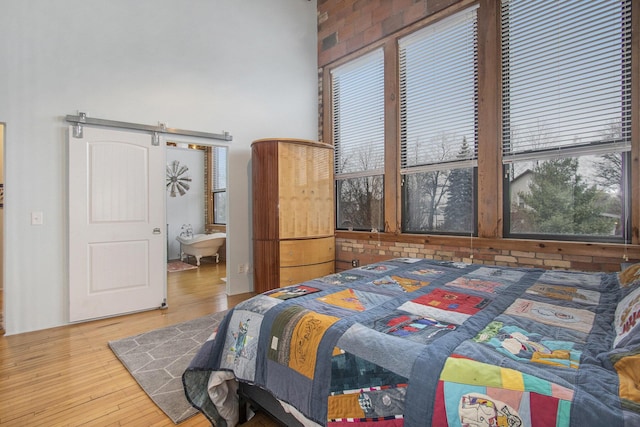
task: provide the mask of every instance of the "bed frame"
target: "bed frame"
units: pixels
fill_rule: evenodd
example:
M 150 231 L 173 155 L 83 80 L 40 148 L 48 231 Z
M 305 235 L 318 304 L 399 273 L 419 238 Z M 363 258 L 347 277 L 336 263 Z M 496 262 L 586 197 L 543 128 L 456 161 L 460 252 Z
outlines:
M 250 408 L 255 411 L 259 410 L 266 413 L 282 426 L 287 427 L 305 427 L 294 416 L 284 410 L 282 406 L 272 394 L 265 390 L 257 386 L 241 382 L 239 384 L 238 393 L 240 401 L 240 412 L 239 423 L 242 424 L 248 421 L 248 413 Z

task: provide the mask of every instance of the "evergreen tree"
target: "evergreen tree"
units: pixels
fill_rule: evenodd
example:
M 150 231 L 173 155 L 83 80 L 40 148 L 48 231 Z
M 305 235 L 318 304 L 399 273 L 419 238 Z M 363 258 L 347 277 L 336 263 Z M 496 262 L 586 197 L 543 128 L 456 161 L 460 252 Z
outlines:
M 586 235 L 609 234 L 613 226 L 613 221 L 603 215 L 605 207 L 601 202 L 603 193 L 595 185 L 590 187 L 584 182 L 578 172 L 578 160 L 574 158 L 565 158 L 542 162 L 535 168 L 533 178 L 529 186 L 529 193 L 521 193 L 533 231 L 552 234 L 581 234 Z
M 473 231 L 473 223 L 474 219 L 473 210 L 474 191 L 473 180 L 473 168 L 465 168 L 463 169 L 455 169 L 451 171 L 449 176 L 448 195 L 447 203 L 444 209 L 444 220 L 443 229 L 447 231 L 460 232 L 469 232 Z M 462 146 L 457 156 L 459 160 L 471 158 L 470 148 L 465 138 L 463 138 Z

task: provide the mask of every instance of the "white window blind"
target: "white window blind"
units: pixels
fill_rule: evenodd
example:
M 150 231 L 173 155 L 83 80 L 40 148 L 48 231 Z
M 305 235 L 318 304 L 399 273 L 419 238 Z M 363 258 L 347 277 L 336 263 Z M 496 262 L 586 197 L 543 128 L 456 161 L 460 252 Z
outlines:
M 335 178 L 366 176 L 384 173 L 384 59 L 382 49 L 378 49 L 331 71 L 332 83 L 333 136 L 335 149 Z
M 226 209 L 227 195 L 226 191 L 227 183 L 227 159 L 228 147 L 212 147 L 212 157 L 211 162 L 212 170 L 211 172 L 212 180 L 211 184 L 213 201 L 213 221 L 217 224 L 226 224 Z
M 630 148 L 631 32 L 631 1 L 549 1 L 503 0 L 502 5 L 503 146 L 504 162 L 526 158 L 527 152 L 538 158 L 546 150 L 561 151 L 594 150 L 598 148 L 624 150 Z
M 401 107 L 401 163 L 402 173 L 430 170 L 429 165 L 461 160 L 461 150 L 466 142 L 469 148 L 468 153 L 463 153 L 463 157 L 469 160 L 477 158 L 476 138 L 477 84 L 477 7 L 472 7 L 442 20 L 399 40 Z
M 227 147 L 213 147 L 212 150 L 213 161 L 212 162 L 212 187 L 213 191 L 222 191 L 226 190 L 226 178 L 227 174 L 226 170 L 227 164 Z

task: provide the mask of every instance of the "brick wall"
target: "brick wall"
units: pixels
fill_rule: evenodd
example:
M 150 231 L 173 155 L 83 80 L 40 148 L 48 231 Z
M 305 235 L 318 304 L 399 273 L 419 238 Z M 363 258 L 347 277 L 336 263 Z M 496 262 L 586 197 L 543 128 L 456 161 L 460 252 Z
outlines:
M 398 241 L 388 240 L 391 236 L 367 234 L 368 237 L 358 238 L 343 238 L 339 236 L 336 240 L 336 269 L 341 271 L 352 267 L 351 260 L 357 260 L 362 265 L 398 257 L 410 257 L 473 263 L 478 264 L 521 267 L 531 267 L 547 269 L 562 269 L 586 271 L 620 271 L 622 262 L 640 262 L 640 255 L 636 247 L 626 249 L 613 245 L 603 245 L 560 242 L 527 242 L 506 240 L 502 241 L 483 239 L 458 238 L 456 244 L 454 239 L 425 237 L 426 242 L 412 241 Z M 523 245 L 529 245 L 531 249 L 522 249 Z
M 460 0 L 317 0 L 318 14 L 318 63 L 321 67 L 331 62 L 385 37 L 421 19 L 439 11 Z
M 603 245 L 584 243 L 534 241 L 519 241 L 511 239 L 476 239 L 472 244 L 469 238 L 442 237 L 396 236 L 392 233 L 373 234 L 338 232 L 336 243 L 336 267 L 338 271 L 351 268 L 351 261 L 355 259 L 362 265 L 395 257 L 415 257 L 470 262 L 491 265 L 570 269 L 588 271 L 619 271 L 622 262 L 640 262 L 640 250 L 637 244 L 628 248 L 617 245 Z M 471 3 L 467 0 L 318 0 L 318 55 L 319 77 L 319 140 L 323 140 L 322 70 L 324 66 L 355 52 L 454 4 Z

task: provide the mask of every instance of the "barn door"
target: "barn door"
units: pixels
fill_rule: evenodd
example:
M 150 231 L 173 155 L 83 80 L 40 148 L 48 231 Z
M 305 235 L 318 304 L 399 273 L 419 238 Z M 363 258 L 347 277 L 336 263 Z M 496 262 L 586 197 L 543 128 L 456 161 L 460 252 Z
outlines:
M 166 250 L 164 192 L 164 146 L 153 146 L 151 134 L 145 133 L 84 126 L 82 138 L 74 137 L 70 126 L 69 133 L 69 315 L 72 322 L 111 316 L 160 307 L 166 295 Z

